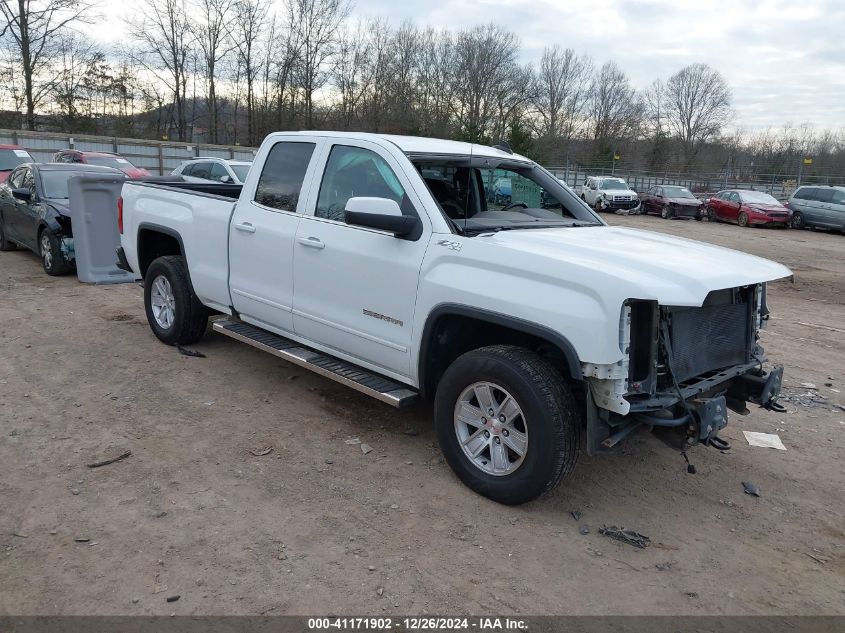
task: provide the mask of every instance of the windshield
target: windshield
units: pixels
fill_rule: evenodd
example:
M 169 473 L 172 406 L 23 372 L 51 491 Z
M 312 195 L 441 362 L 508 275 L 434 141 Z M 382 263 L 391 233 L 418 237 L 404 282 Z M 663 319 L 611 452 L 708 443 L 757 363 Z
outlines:
M 0 150 L 0 171 L 10 171 L 20 164 L 25 163 L 34 162 L 33 158 L 24 150 L 2 149 L 4 150 Z
M 245 182 L 251 166 L 251 164 L 230 164 L 229 166 L 235 174 L 239 181 Z
M 760 192 L 750 191 L 741 191 L 740 195 L 743 202 L 750 203 L 764 204 L 781 205 L 775 198 L 768 194 Z
M 682 187 L 674 186 L 664 186 L 664 196 L 672 198 L 696 198 L 688 189 Z
M 90 175 L 92 171 L 42 170 L 40 174 L 44 192 L 44 197 L 52 199 L 65 199 L 69 198 L 68 187 L 68 180 L 74 176 Z
M 121 170 L 129 168 L 134 166 L 129 161 L 123 158 L 115 157 L 96 157 L 88 156 L 86 160 L 88 164 L 99 166 L 109 167 Z
M 599 181 L 599 190 L 630 190 L 628 186 L 624 181 L 615 179 L 607 179 Z
M 494 165 L 492 160 L 484 158 L 455 157 L 455 160 L 413 160 L 433 196 L 443 212 L 461 232 L 481 232 L 498 230 L 601 225 L 601 220 L 575 197 L 557 178 L 533 163 L 499 162 Z

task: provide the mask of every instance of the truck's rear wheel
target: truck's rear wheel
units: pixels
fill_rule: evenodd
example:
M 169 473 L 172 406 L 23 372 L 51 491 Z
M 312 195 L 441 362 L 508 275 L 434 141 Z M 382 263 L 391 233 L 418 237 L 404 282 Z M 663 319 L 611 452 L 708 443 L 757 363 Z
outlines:
M 146 315 L 151 328 L 156 336 L 162 341 L 171 345 L 178 345 L 194 343 L 202 337 L 207 327 L 209 312 L 194 294 L 190 280 L 187 265 L 182 256 L 164 256 L 156 259 L 150 264 L 145 275 L 144 294 Z
M 510 346 L 491 346 L 465 353 L 451 364 L 440 381 L 435 398 L 435 420 L 438 439 L 446 460 L 461 480 L 473 490 L 496 501 L 511 505 L 527 502 L 556 486 L 574 468 L 579 450 L 580 419 L 574 399 L 562 375 L 547 361 L 526 349 Z

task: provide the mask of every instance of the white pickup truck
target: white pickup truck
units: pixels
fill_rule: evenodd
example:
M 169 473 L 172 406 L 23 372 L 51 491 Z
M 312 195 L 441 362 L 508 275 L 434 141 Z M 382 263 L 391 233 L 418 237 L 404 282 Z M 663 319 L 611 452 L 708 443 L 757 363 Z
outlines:
M 213 330 L 319 373 L 398 407 L 422 397 L 433 399 L 437 437 L 449 465 L 471 489 L 505 504 L 522 503 L 552 488 L 573 469 L 583 443 L 589 455 L 611 450 L 636 428 L 652 429 L 682 450 L 695 443 L 725 446 L 716 433 L 727 423 L 727 408 L 743 413 L 749 400 L 769 409 L 777 406 L 782 368 L 766 372 L 757 332 L 767 321 L 766 282 L 792 275 L 777 263 L 719 247 L 634 229 L 610 227 L 542 166 L 504 149 L 441 140 L 357 133 L 301 132 L 271 134 L 264 140 L 244 186 L 126 182 L 119 205 L 120 265 L 144 280 L 146 314 L 155 336 L 171 345 L 193 343 L 203 336 L 213 314 Z M 490 189 L 504 178 L 511 180 L 511 196 L 499 200 Z

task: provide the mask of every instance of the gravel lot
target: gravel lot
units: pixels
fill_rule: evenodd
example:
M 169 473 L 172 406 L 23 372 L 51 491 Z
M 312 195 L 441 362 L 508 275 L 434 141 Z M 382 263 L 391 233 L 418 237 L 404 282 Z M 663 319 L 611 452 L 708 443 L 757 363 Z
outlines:
M 753 229 L 703 222 L 608 216 L 608 221 L 701 239 L 775 259 L 794 269 L 795 283 L 775 282 L 769 292 L 773 318 L 762 338 L 771 360 L 786 365 L 786 412 L 733 416 L 724 436 L 734 443 L 729 453 L 698 447 L 689 454 L 699 473 L 689 476 L 681 457 L 647 434 L 635 435 L 617 455 L 582 459 L 573 476 L 554 493 L 520 508 L 503 507 L 473 494 L 452 475 L 436 448 L 428 405 L 400 412 L 234 341 L 211 334 L 195 347 L 208 357 L 191 359 L 156 341 L 145 322 L 140 286 L 95 287 L 44 275 L 36 256 L 25 252 L 0 253 L 0 593 L 0 614 L 466 614 L 845 614 L 845 468 L 845 371 L 845 236 L 817 232 Z M 650 536 L 652 545 L 642 550 L 606 538 L 597 532 L 603 523 L 622 525 Z M 787 452 L 748 446 L 740 430 L 778 432 Z M 94 470 L 85 465 L 127 449 L 132 456 Z M 761 498 L 743 494 L 743 480 L 760 486 Z M 365 456 L 352 437 L 374 447 Z

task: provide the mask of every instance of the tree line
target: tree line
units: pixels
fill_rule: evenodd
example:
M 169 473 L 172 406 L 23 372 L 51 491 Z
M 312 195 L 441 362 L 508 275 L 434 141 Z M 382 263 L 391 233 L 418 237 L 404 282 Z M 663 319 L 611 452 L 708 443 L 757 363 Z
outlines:
M 350 0 L 138 0 L 125 19 L 127 41 L 109 49 L 83 36 L 78 26 L 97 19 L 93 0 L 0 0 L 2 60 L 0 67 L 0 97 L 8 110 L 21 113 L 21 127 L 210 143 L 256 145 L 271 131 L 290 129 L 341 129 L 443 137 L 485 143 L 506 140 L 517 150 L 547 163 L 610 166 L 618 157 L 626 166 L 652 170 L 707 171 L 755 169 L 794 173 L 804 156 L 818 156 L 814 168 L 841 172 L 845 166 L 845 141 L 842 131 L 817 131 L 807 124 L 746 133 L 733 126 L 732 91 L 719 71 L 701 62 L 689 65 L 638 90 L 623 69 L 612 61 L 601 64 L 569 48 L 551 44 L 534 63 L 523 63 L 519 36 L 501 25 L 489 24 L 458 30 L 440 30 L 407 22 L 394 26 L 383 19 L 353 19 Z

